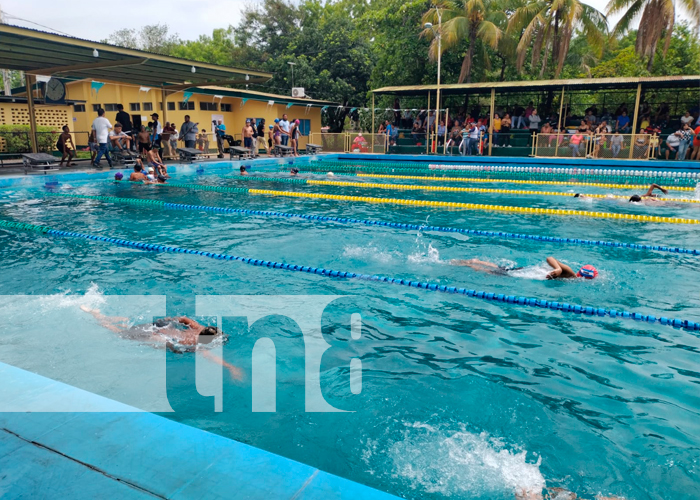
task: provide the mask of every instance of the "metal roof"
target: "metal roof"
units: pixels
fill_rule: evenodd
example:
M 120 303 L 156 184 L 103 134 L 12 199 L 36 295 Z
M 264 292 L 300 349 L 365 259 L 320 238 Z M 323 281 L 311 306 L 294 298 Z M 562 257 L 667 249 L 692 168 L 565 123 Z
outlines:
M 294 97 L 248 90 L 215 86 L 200 86 L 186 89 L 199 94 L 216 95 L 221 95 L 229 97 L 242 98 L 265 101 L 273 100 L 277 103 L 290 103 L 301 106 L 312 105 L 330 105 L 337 104 L 330 101 L 302 98 L 294 98 Z
M 446 84 L 440 85 L 440 92 L 444 95 L 489 94 L 494 88 L 497 93 L 514 92 L 525 92 L 547 90 L 560 90 L 564 87 L 568 90 L 635 89 L 640 82 L 644 88 L 689 88 L 696 87 L 700 89 L 700 75 L 685 76 L 614 78 L 541 80 L 533 81 L 499 82 L 484 82 L 464 84 Z M 379 88 L 371 91 L 376 94 L 409 95 L 421 96 L 437 90 L 437 85 L 419 85 L 417 86 L 396 86 Z
M 216 82 L 257 83 L 267 81 L 272 77 L 271 73 L 216 65 L 115 46 L 11 25 L 0 24 L 0 68 L 25 71 L 30 74 L 54 75 L 70 79 L 90 78 L 161 87 L 181 86 L 188 83 L 193 86 Z M 97 57 L 93 54 L 96 49 Z

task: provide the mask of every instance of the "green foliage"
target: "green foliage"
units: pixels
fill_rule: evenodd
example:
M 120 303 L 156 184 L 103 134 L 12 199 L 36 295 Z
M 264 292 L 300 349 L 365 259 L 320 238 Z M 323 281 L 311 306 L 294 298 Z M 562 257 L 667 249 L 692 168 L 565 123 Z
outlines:
M 4 139 L 5 143 L 4 152 L 9 153 L 25 153 L 31 151 L 30 134 L 30 125 L 0 125 L 0 136 Z M 51 152 L 55 150 L 55 146 L 60 132 L 54 130 L 50 127 L 42 126 L 37 126 L 37 144 L 40 152 Z

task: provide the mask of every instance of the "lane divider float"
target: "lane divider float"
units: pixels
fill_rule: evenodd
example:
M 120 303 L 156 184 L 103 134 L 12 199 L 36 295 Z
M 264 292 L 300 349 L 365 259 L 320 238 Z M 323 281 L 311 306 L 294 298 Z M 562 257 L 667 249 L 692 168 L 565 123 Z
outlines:
M 553 243 L 589 246 L 600 246 L 636 250 L 657 251 L 686 254 L 700 255 L 700 249 L 690 249 L 653 245 L 649 245 L 598 240 L 588 240 L 576 238 L 565 238 L 514 233 L 457 228 L 453 227 L 433 226 L 337 217 L 233 208 L 173 203 L 156 200 L 124 198 L 105 196 L 70 194 L 64 193 L 45 193 L 50 197 L 60 197 L 74 199 L 82 199 L 122 204 L 157 206 L 170 209 L 216 212 L 221 213 L 234 213 L 272 217 L 291 218 L 298 218 L 316 222 L 336 222 L 344 224 L 357 224 L 369 226 L 377 226 L 410 231 L 424 231 L 457 233 L 490 238 L 511 239 L 520 239 Z
M 660 317 L 622 310 L 584 306 L 549 300 L 481 291 L 412 280 L 340 271 L 318 267 L 302 266 L 284 263 L 179 247 L 127 240 L 75 232 L 58 230 L 43 226 L 0 220 L 0 228 L 34 232 L 59 237 L 75 238 L 101 242 L 139 250 L 194 255 L 225 261 L 236 261 L 258 267 L 263 267 L 318 275 L 331 278 L 346 279 L 356 279 L 386 283 L 430 291 L 462 295 L 490 302 L 506 303 L 512 305 L 546 309 L 584 316 L 618 318 L 668 326 L 694 331 L 700 330 L 700 323 L 687 320 Z

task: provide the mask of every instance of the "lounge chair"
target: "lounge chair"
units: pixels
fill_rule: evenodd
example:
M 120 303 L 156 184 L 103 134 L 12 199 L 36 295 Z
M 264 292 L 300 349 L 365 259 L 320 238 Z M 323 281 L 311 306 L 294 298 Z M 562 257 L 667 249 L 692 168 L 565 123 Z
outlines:
M 191 163 L 196 160 L 201 159 L 204 153 L 198 149 L 192 148 L 177 148 L 178 155 L 181 161 Z
M 306 145 L 306 152 L 309 154 L 314 155 L 319 153 L 323 151 L 323 147 L 320 145 L 308 143 Z
M 38 174 L 45 173 L 48 171 L 53 171 L 58 170 L 57 159 L 53 155 L 45 153 L 24 153 L 22 156 L 25 174 L 32 174 L 36 173 Z

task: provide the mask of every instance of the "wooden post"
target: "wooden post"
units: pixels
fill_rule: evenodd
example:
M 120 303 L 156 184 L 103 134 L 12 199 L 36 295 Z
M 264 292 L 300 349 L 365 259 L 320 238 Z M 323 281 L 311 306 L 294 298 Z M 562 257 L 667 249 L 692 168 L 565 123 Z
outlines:
M 164 89 L 166 88 L 161 88 L 161 97 L 162 115 L 162 119 L 163 127 L 168 120 L 167 117 L 167 98 L 168 92 Z
M 635 105 L 634 111 L 634 115 L 632 121 L 632 133 L 630 142 L 630 146 L 629 159 L 633 158 L 634 145 L 637 123 L 640 101 L 641 93 L 641 89 L 642 85 L 639 82 L 637 89 Z
M 556 140 L 555 151 L 555 157 L 558 157 L 558 151 L 560 135 L 561 134 L 562 122 L 563 116 L 562 118 L 565 93 L 565 86 L 562 86 L 562 92 L 561 97 L 559 114 Z M 564 120 L 564 127 L 565 125 L 565 118 Z
M 429 114 L 430 112 L 430 92 L 428 92 L 427 117 L 426 116 L 427 121 L 426 132 L 426 154 L 430 153 L 429 152 L 430 140 Z
M 373 92 L 372 95 L 372 100 L 371 121 L 371 129 L 370 127 L 371 135 L 371 149 L 372 153 L 374 153 L 374 149 L 375 121 L 375 96 Z
M 495 106 L 495 88 L 492 88 L 491 91 L 490 112 L 489 129 L 489 144 L 488 155 L 490 156 L 492 155 L 493 137 L 493 125 Z
M 444 145 L 443 151 L 444 156 L 446 154 L 446 150 L 448 139 L 448 132 L 449 112 L 449 108 L 446 108 L 445 130 L 444 138 L 444 142 L 443 147 Z
M 30 131 L 30 137 L 31 153 L 38 153 L 38 146 L 35 111 L 33 99 L 34 99 L 34 91 L 33 87 L 35 82 L 35 76 L 25 73 L 25 84 L 27 97 Z

